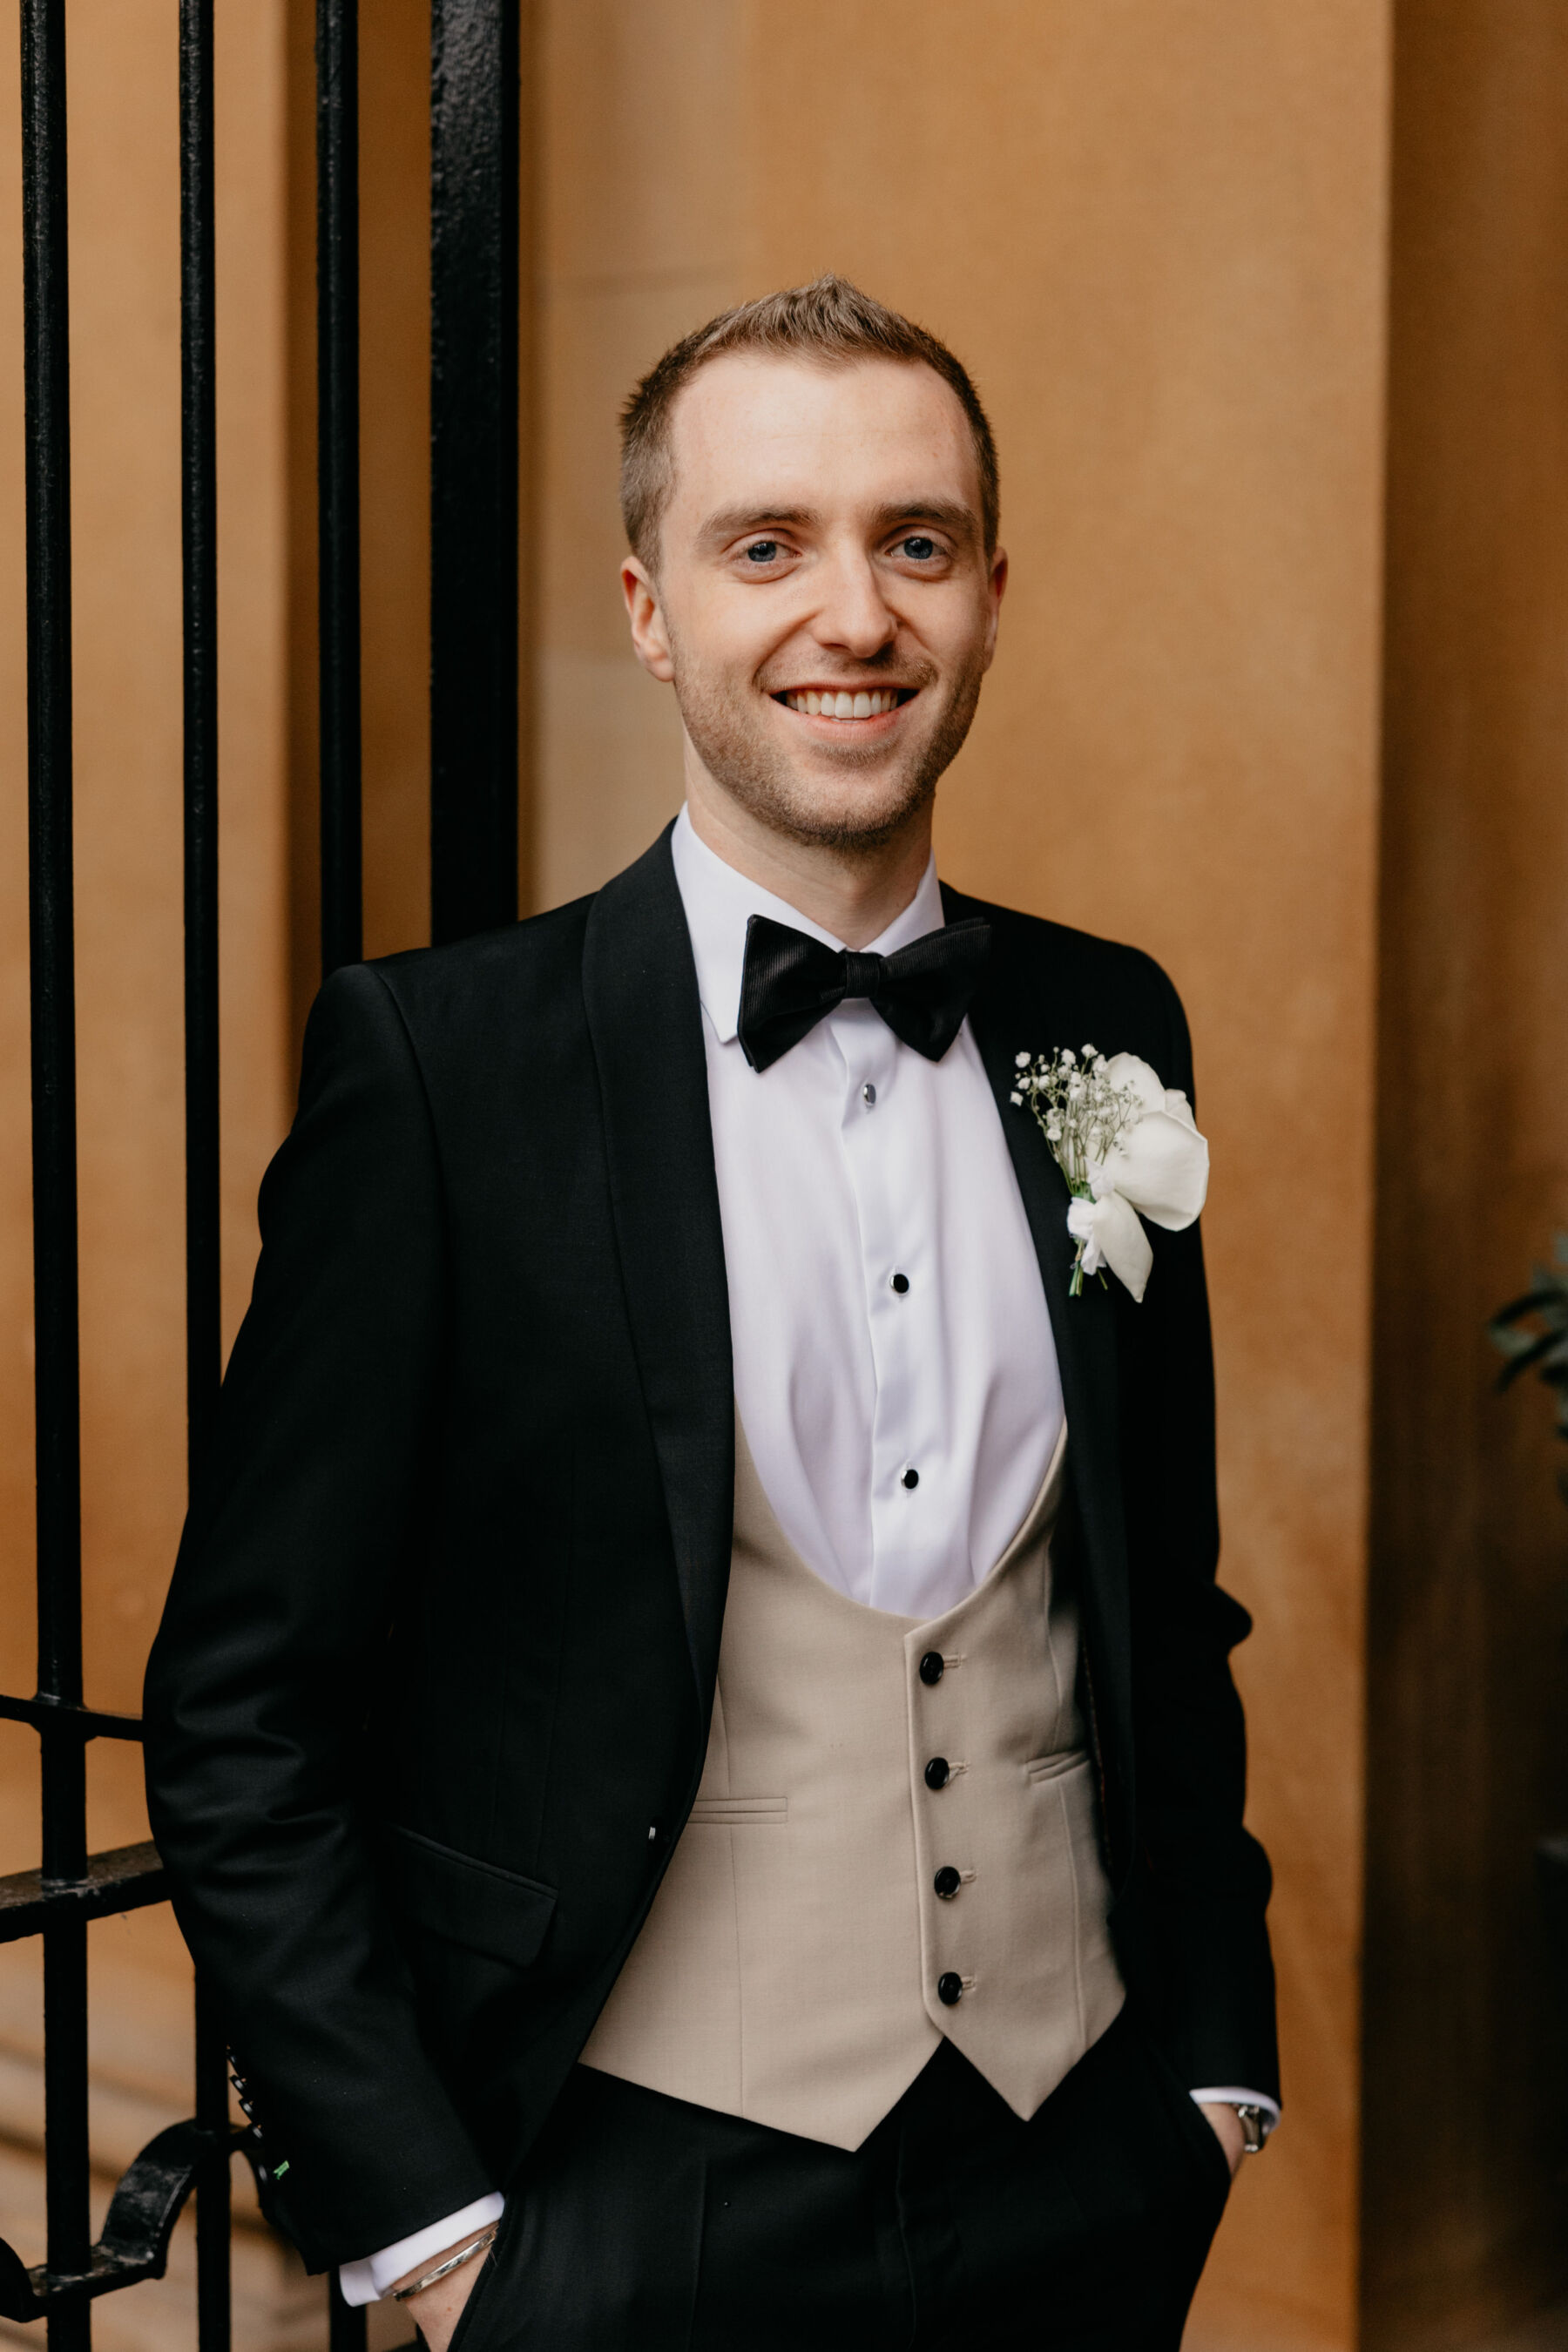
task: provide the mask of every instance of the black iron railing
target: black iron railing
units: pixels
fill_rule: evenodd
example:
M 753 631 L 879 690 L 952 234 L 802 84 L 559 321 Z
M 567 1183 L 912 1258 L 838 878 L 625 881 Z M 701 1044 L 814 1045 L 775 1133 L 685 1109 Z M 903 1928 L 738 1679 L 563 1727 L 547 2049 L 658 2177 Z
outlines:
M 30 954 L 31 957 L 37 1553 L 37 1692 L 0 1698 L 0 1717 L 28 1724 L 41 1742 L 41 1867 L 0 1880 L 0 1944 L 41 1936 L 44 1947 L 46 2261 L 30 2270 L 0 2241 L 0 2316 L 46 2320 L 49 2352 L 88 2352 L 93 2298 L 163 2273 L 178 2214 L 195 2192 L 198 2352 L 230 2346 L 229 2162 L 237 2151 L 255 2155 L 251 2133 L 230 2123 L 225 2022 L 198 1981 L 193 2116 L 158 2134 L 125 2172 L 90 2239 L 87 1929 L 92 1920 L 167 1898 L 157 1851 L 150 1843 L 89 1855 L 86 1832 L 85 1745 L 97 1738 L 139 1740 L 137 1721 L 83 1703 L 72 854 L 71 532 L 64 0 L 22 0 Z M 432 0 L 431 844 L 433 937 L 450 939 L 515 916 L 517 902 L 519 0 Z M 187 1414 L 192 1477 L 210 1442 L 221 1377 L 213 0 L 177 0 L 181 146 Z M 361 954 L 357 16 L 355 0 L 317 0 L 318 407 L 321 947 L 324 971 Z M 331 2352 L 363 2352 L 364 2319 L 330 2293 Z

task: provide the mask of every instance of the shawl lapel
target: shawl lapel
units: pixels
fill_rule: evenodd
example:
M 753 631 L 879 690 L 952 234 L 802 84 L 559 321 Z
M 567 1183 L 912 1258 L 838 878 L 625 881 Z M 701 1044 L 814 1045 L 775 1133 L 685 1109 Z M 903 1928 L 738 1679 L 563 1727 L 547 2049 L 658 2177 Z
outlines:
M 991 918 L 995 934 L 993 959 L 971 1008 L 971 1023 L 996 1102 L 1038 1260 L 1059 1366 L 1085 1557 L 1083 1601 L 1093 1675 L 1092 1693 L 1100 1738 L 1110 1736 L 1115 1753 L 1102 1756 L 1125 1797 L 1132 1785 L 1126 1730 L 1131 1720 L 1131 1657 L 1125 1525 L 1122 1500 L 1115 1299 L 1110 1292 L 1089 1282 L 1076 1300 L 1068 1291 L 1076 1246 L 1066 1227 L 1069 1196 L 1065 1180 L 1031 1112 L 1011 1103 L 1017 1052 L 1047 1050 L 1065 1041 L 1052 1033 L 1049 1006 L 1037 972 L 1021 971 L 1010 954 L 1006 913 L 944 888 L 943 900 L 950 921 L 978 913 Z
M 586 1017 L 598 1070 L 612 1207 L 633 1339 L 662 1476 L 689 1651 L 705 1722 L 716 1671 L 732 1540 L 734 1463 L 733 1382 L 727 1285 L 696 973 L 667 831 L 647 854 L 598 892 L 588 918 L 583 957 Z

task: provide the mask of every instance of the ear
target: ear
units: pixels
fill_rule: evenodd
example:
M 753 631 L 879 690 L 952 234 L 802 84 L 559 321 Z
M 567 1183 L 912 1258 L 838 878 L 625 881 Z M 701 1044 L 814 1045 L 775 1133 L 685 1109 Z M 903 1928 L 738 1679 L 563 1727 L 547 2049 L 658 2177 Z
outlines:
M 984 667 L 988 671 L 994 655 L 998 628 L 1000 604 L 1006 587 L 1008 573 L 1008 559 L 1005 550 L 999 547 L 993 553 L 990 564 L 986 590 L 989 609 L 984 650 Z
M 639 660 L 652 676 L 663 682 L 673 682 L 673 667 L 668 639 L 655 585 L 647 570 L 639 559 L 629 554 L 621 566 L 620 579 L 627 611 L 633 646 Z

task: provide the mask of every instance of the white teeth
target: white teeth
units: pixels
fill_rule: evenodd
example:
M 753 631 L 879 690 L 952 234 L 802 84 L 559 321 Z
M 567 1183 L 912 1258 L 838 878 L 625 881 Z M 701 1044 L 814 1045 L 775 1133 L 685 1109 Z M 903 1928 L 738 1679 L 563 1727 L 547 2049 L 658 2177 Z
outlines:
M 862 719 L 889 713 L 898 707 L 898 690 L 820 692 L 809 689 L 786 691 L 784 698 L 790 709 L 804 715 L 821 716 L 840 719 Z

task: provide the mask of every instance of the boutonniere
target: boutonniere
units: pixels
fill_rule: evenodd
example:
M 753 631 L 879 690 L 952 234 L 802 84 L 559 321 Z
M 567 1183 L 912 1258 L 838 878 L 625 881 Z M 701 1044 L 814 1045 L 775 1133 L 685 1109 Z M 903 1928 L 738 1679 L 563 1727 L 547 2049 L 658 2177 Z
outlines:
M 1208 1150 L 1184 1091 L 1164 1088 L 1152 1066 L 1134 1055 L 1121 1053 L 1109 1060 L 1086 1045 L 1080 1055 L 1067 1047 L 1050 1055 L 1017 1054 L 1013 1105 L 1031 1108 L 1071 1192 L 1067 1226 L 1078 1244 L 1068 1295 L 1079 1296 L 1085 1277 L 1110 1268 L 1141 1302 L 1152 1265 L 1152 1250 L 1139 1218 L 1173 1232 L 1193 1224 L 1205 1204 L 1208 1176 Z

